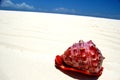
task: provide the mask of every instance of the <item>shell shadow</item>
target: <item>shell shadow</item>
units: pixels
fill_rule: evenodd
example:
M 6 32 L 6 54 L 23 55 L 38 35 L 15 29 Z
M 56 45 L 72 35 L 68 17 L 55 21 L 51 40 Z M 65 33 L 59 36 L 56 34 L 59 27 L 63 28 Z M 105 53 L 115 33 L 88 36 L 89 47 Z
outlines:
M 62 70 L 56 67 L 58 69 L 65 74 L 77 80 L 98 80 L 99 77 L 91 76 L 86 75 L 78 73 L 72 71 L 68 71 Z

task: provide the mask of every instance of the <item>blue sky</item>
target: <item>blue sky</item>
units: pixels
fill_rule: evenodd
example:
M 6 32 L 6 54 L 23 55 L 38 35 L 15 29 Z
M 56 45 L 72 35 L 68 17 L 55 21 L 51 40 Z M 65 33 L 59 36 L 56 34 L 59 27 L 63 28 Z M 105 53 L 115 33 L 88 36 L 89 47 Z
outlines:
M 120 19 L 120 0 L 0 0 L 0 10 L 10 10 L 31 11 L 41 12 L 58 13 L 66 14 L 79 15 L 91 16 L 98 17 L 103 17 L 107 18 Z

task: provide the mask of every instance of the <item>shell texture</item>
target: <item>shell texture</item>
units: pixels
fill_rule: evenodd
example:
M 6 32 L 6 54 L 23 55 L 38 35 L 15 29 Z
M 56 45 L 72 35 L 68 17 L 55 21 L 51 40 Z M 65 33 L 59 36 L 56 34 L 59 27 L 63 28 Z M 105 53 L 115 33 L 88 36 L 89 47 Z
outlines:
M 85 41 L 81 40 L 77 43 L 75 43 L 71 46 L 60 56 L 59 56 L 60 58 L 58 59 L 58 56 L 57 56 L 55 61 L 57 66 L 59 67 L 61 64 L 64 70 L 65 67 L 68 67 L 68 71 L 70 67 L 71 71 L 73 69 L 75 71 L 80 72 L 85 74 L 92 75 L 92 74 L 95 75 L 99 75 L 103 74 L 101 73 L 103 69 L 102 65 L 103 61 L 105 58 L 105 56 L 104 58 L 101 52 L 92 41 L 93 40 L 91 40 L 87 42 L 83 42 Z M 59 62 L 59 66 L 58 64 Z
M 72 45 L 72 46 L 68 48 L 62 56 L 62 58 L 66 65 L 67 64 L 69 66 L 71 66 L 78 69 L 85 70 L 91 73 L 98 73 L 99 71 L 102 67 L 102 63 L 104 58 L 101 53 L 99 49 L 98 48 L 97 49 L 95 45 L 91 40 L 87 42 L 86 43 L 81 40 L 78 42 L 80 43 L 76 43 Z

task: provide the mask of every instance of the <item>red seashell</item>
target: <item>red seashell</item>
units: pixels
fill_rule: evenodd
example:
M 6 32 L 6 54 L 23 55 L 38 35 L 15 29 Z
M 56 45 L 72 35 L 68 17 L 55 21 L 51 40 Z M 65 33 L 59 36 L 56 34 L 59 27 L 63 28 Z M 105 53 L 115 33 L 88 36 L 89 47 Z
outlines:
M 101 53 L 101 52 L 91 40 L 87 42 L 85 42 L 82 40 L 78 41 L 80 42 L 74 44 L 65 51 L 64 54 L 60 55 L 57 55 L 55 59 L 55 66 L 59 68 L 60 69 L 70 71 L 72 71 L 85 74 L 88 75 L 95 76 L 99 76 L 101 75 L 103 70 L 102 63 L 104 59 L 104 58 Z

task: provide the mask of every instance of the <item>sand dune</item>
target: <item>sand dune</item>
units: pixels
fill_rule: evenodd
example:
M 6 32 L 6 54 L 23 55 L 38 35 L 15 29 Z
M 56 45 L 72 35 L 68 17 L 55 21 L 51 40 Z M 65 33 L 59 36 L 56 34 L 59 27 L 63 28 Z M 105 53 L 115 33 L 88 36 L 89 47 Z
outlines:
M 119 43 L 120 45 L 120 27 L 120 20 L 107 19 L 103 18 L 99 18 L 83 16 L 67 15 L 60 14 L 42 13 L 26 12 L 6 11 L 2 11 L 1 9 L 0 14 L 0 80 L 83 80 L 120 80 L 120 74 L 119 76 L 120 68 L 120 51 L 119 53 L 120 48 Z M 98 79 L 92 78 L 84 78 L 84 77 L 79 79 L 74 77 L 71 77 L 65 74 L 54 67 L 54 61 L 55 57 L 57 54 L 61 54 L 66 50 L 68 46 L 72 45 L 74 42 L 78 42 L 81 39 L 85 40 L 83 41 L 93 40 L 93 41 L 101 51 L 102 53 L 106 58 L 104 61 L 103 65 L 105 69 L 104 69 L 103 73 Z

